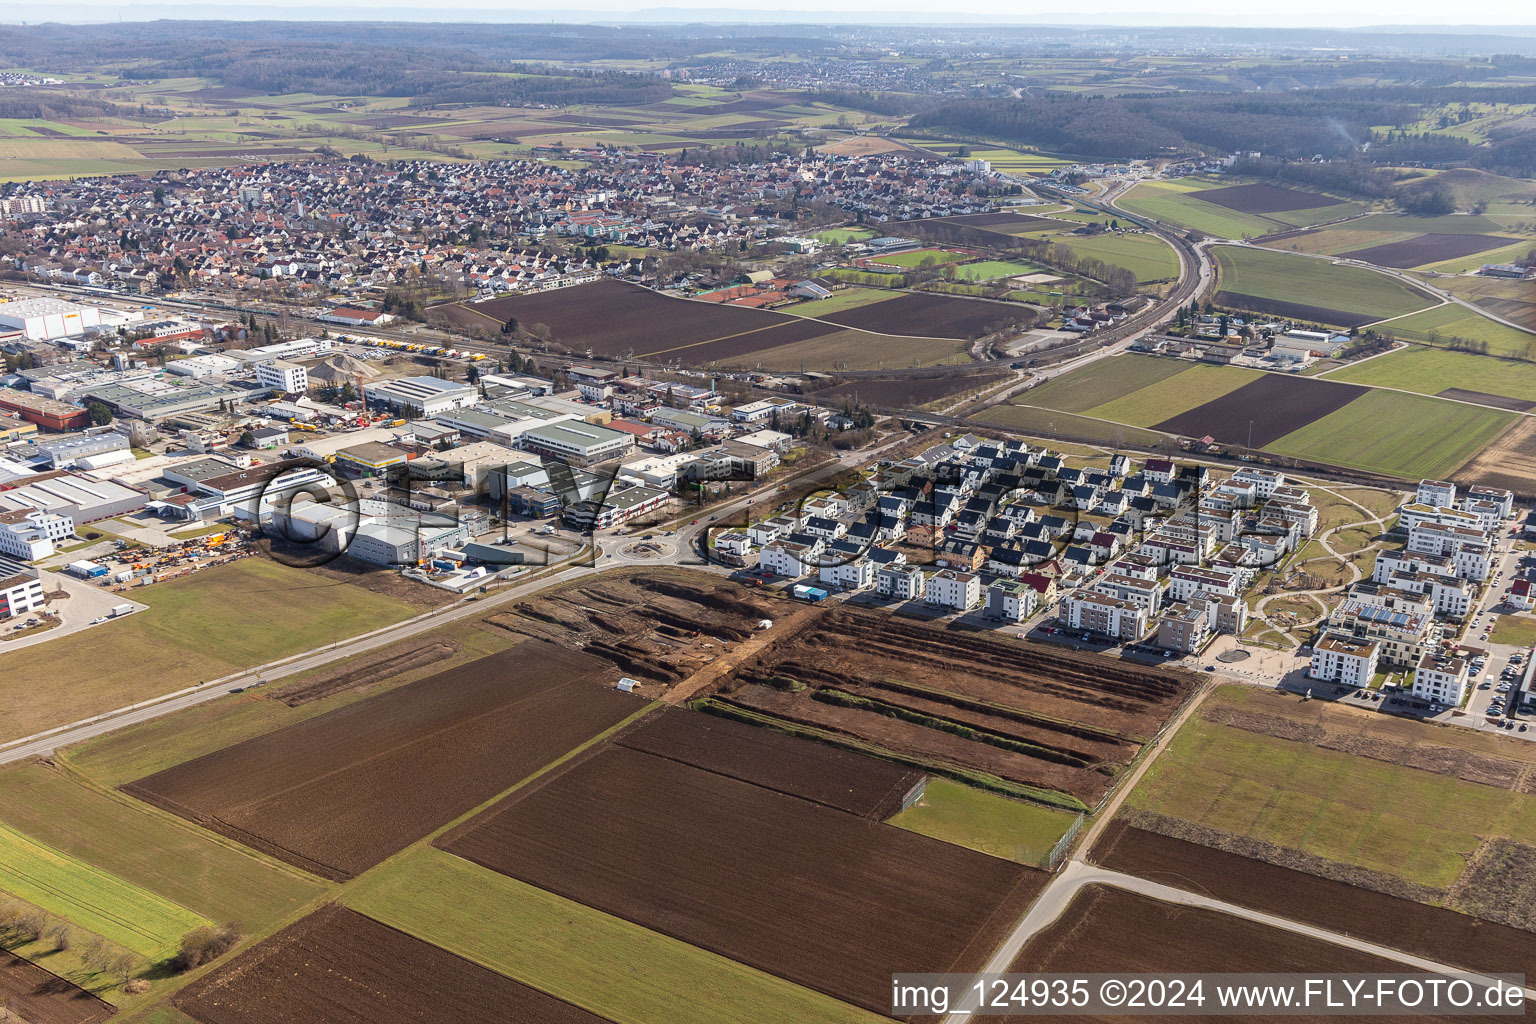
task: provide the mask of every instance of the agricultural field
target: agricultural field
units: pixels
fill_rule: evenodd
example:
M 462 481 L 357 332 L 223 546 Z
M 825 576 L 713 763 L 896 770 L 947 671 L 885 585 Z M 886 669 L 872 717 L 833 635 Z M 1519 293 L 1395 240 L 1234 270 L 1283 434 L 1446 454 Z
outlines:
M 926 365 L 950 357 L 958 348 L 946 339 L 965 339 L 1006 323 L 1029 321 L 1034 313 L 1024 308 L 940 296 L 907 294 L 877 300 L 850 302 L 834 295 L 832 308 L 812 306 L 801 315 L 673 298 L 638 286 L 607 280 L 552 292 L 436 307 L 434 311 L 459 324 L 485 327 L 514 317 L 523 327 L 548 326 L 555 345 L 573 353 L 691 363 L 745 365 L 785 358 L 818 368 L 875 369 L 882 365 Z
M 740 780 L 612 744 L 521 790 L 437 841 L 439 848 L 535 886 L 879 1013 L 887 1007 L 891 963 L 922 963 L 962 972 L 980 966 L 993 942 L 1044 884 L 1044 874 Z M 634 865 L 646 865 L 647 885 L 633 885 Z
M 1350 203 L 1322 194 L 1264 184 L 1228 186 L 1206 179 L 1188 178 L 1140 183 L 1116 200 L 1116 204 L 1128 211 L 1178 227 L 1198 230 L 1218 238 L 1245 239 L 1345 217 L 1363 210 L 1362 204 Z
M 1536 404 L 1536 364 L 1419 346 L 1409 346 L 1326 373 L 1326 379 L 1449 397 L 1491 405 L 1522 410 Z
M 1142 427 L 1147 427 L 1206 403 L 1241 387 L 1259 377 L 1262 372 L 1245 368 L 1198 363 L 1193 365 L 1183 364 L 1182 372 L 1085 411 L 1086 415 Z
M 1381 266 L 1405 269 L 1440 264 L 1506 246 L 1515 241 L 1501 236 L 1474 234 L 1421 234 L 1408 239 L 1354 250 L 1348 254 L 1350 258 Z
M 1373 389 L 1339 410 L 1316 419 L 1296 431 L 1262 445 L 1273 452 L 1409 479 L 1449 477 L 1509 427 L 1515 415 L 1509 412 L 1414 395 Z
M 1037 385 L 1019 395 L 1018 400 L 1033 405 L 1070 412 L 1082 412 L 1111 403 L 1144 388 L 1155 385 L 1188 369 L 1188 364 L 1176 360 L 1131 354 L 1124 354 L 1097 360 L 1079 369 Z
M 1531 285 L 1527 282 L 1473 276 L 1442 279 L 1437 282 L 1440 286 L 1490 312 L 1536 332 L 1536 296 L 1531 295 Z
M 1487 343 L 1489 355 L 1523 358 L 1529 355 L 1536 356 L 1536 326 L 1530 331 L 1523 331 L 1487 318 L 1460 304 L 1447 303 L 1411 315 L 1386 321 L 1378 325 L 1377 329 L 1397 337 L 1433 345 L 1448 345 L 1457 339 Z
M 239 921 L 253 929 L 262 929 L 288 916 L 319 896 L 322 889 L 314 880 L 286 866 L 253 855 L 180 820 L 38 762 L 24 762 L 0 769 L 0 823 L 67 859 L 110 874 L 134 890 L 145 891 L 201 917 L 218 922 Z M 41 897 L 38 904 L 53 910 L 53 900 Z M 70 917 L 67 906 L 55 910 L 61 917 Z
M 1523 742 L 1454 728 L 1434 728 L 1316 701 L 1304 705 L 1291 695 L 1226 685 L 1215 692 L 1196 716 L 1189 719 L 1128 798 L 1124 824 L 1188 843 L 1253 858 L 1258 873 L 1273 865 L 1360 887 L 1363 893 L 1460 911 L 1502 925 L 1529 929 L 1533 923 L 1528 902 L 1487 901 L 1488 890 L 1506 891 L 1531 884 L 1528 852 L 1536 846 L 1536 798 L 1521 785 L 1536 759 Z M 1319 900 L 1296 909 L 1303 914 L 1328 914 L 1327 900 Z M 1527 949 L 1536 949 L 1536 935 L 1525 935 Z M 1135 841 L 1127 845 L 1127 856 L 1135 856 Z
M 1340 409 L 1367 393 L 1367 389 L 1353 385 L 1335 384 L 1320 380 L 1272 373 L 1264 373 L 1219 397 L 1156 424 L 1156 429 L 1194 438 L 1210 435 L 1225 443 L 1263 448 L 1272 442 Z
M 492 656 L 164 770 L 124 787 L 126 793 L 327 879 L 349 879 L 646 707 L 641 701 L 603 685 L 619 676 L 602 659 L 530 640 L 507 653 Z
M 837 1024 L 873 1024 L 886 1019 L 724 957 L 567 899 L 428 846 L 414 848 L 347 885 L 340 895 L 345 904 L 375 919 L 621 1024 L 799 1024 L 811 1020 Z
M 1061 435 L 1090 443 L 1103 444 L 1130 443 L 1146 447 L 1154 446 L 1166 435 L 1151 431 L 1050 409 L 1014 404 L 1001 404 L 974 414 L 974 419 L 1003 429 L 1030 435 L 1050 438 Z
M 0 741 L 21 737 L 355 635 L 408 617 L 418 610 L 402 600 L 261 557 L 250 557 L 135 591 L 135 598 L 150 606 L 144 611 L 71 636 L 5 654 L 6 670 L 0 674 Z
M 341 1006 L 354 1019 L 379 1024 L 406 1024 L 426 1019 L 485 1024 L 524 1020 L 564 1024 L 603 1024 L 605 1019 L 347 909 L 332 905 L 318 910 L 194 981 L 175 996 L 174 1005 L 202 1024 L 267 1024 L 275 1020 L 330 1020 Z
M 906 410 L 1001 384 L 1008 376 L 1004 371 L 951 373 L 928 375 L 909 375 L 851 379 L 816 393 L 818 399 L 845 398 L 875 406 Z
M 1068 247 L 1080 258 L 1096 258 L 1104 262 L 1130 270 L 1141 284 L 1166 281 L 1177 278 L 1179 271 L 1179 259 L 1174 250 L 1157 235 L 1149 233 L 1108 233 L 1092 236 L 1062 235 L 1054 240 Z
M 918 803 L 890 818 L 890 824 L 993 856 L 1033 865 L 1045 864 L 1047 852 L 1067 833 L 1077 818 L 1072 813 L 1015 800 L 941 778 L 930 780 Z
M 1245 247 L 1221 246 L 1214 249 L 1219 271 L 1218 305 L 1290 317 L 1342 327 L 1354 326 L 1405 314 L 1434 304 L 1435 300 L 1396 279 L 1358 267 L 1336 265 L 1326 260 Z
M 1192 680 L 1188 673 L 1086 659 L 1048 645 L 1006 644 L 979 635 L 942 633 L 903 618 L 840 607 L 806 621 L 792 646 L 784 642 L 741 666 L 700 702 L 706 711 L 839 744 L 929 772 L 1049 806 L 1082 811 L 1101 800 L 1117 774 L 1190 692 Z
M 8 826 L 0 824 L 0 889 L 151 961 L 158 962 L 174 955 L 180 937 L 187 931 L 212 922 L 142 888 L 42 844 Z
M 1520 417 L 1507 431 L 1498 437 L 1461 468 L 1459 475 L 1474 483 L 1526 492 L 1536 490 L 1536 417 Z

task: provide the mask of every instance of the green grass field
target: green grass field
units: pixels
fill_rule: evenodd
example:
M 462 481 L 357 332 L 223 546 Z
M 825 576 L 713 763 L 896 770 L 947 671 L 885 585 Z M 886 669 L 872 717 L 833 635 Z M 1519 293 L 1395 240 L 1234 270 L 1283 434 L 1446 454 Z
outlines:
M 1400 338 L 1438 345 L 1447 345 L 1457 338 L 1487 343 L 1489 355 L 1519 356 L 1536 355 L 1536 335 L 1498 322 L 1456 303 L 1448 303 L 1381 324 L 1378 329 Z
M 1447 389 L 1454 388 L 1536 402 L 1536 364 L 1420 346 L 1410 346 L 1357 364 L 1347 365 L 1327 374 L 1327 379 L 1406 390 L 1431 395 Z
M 1153 431 L 1102 421 L 1055 410 L 1018 405 L 1006 404 L 984 410 L 974 416 L 977 420 L 1022 433 L 1046 437 L 1063 434 L 1091 443 L 1111 445 L 1119 438 L 1125 442 L 1142 446 L 1156 445 L 1166 435 Z
M 1197 192 L 1216 185 L 1198 185 L 1184 179 L 1177 181 L 1139 183 L 1115 201 L 1117 205 L 1133 213 L 1175 226 L 1198 230 L 1214 237 L 1240 239 L 1272 233 L 1280 228 L 1275 222 L 1257 215 L 1243 213 L 1199 200 Z
M 179 579 L 135 590 L 134 597 L 150 606 L 147 610 L 73 635 L 8 654 L 0 682 L 0 741 L 24 736 L 289 655 L 332 643 L 408 617 L 416 611 L 402 601 L 259 557 L 250 557 Z
M 1184 367 L 1181 372 L 1101 405 L 1085 410 L 1086 415 L 1144 427 L 1150 427 L 1222 396 L 1259 377 L 1262 371 L 1244 368 L 1200 363 L 1189 365 L 1174 361 Z
M 1177 255 L 1171 247 L 1155 234 L 1135 233 L 1131 234 L 1107 234 L 1089 237 L 1061 236 L 1057 241 L 1067 246 L 1080 258 L 1094 258 L 1129 270 L 1136 274 L 1138 282 L 1143 283 L 1169 280 L 1178 277 L 1179 263 Z
M 1188 369 L 1190 365 L 1177 360 L 1130 354 L 1099 359 L 1079 369 L 1040 384 L 1020 394 L 1016 401 L 1032 405 L 1072 412 L 1085 412 L 1177 375 Z
M 1299 311 L 1310 306 L 1320 318 L 1329 310 L 1349 315 L 1365 315 L 1377 320 L 1400 315 L 1434 304 L 1433 299 L 1414 290 L 1398 280 L 1360 267 L 1336 266 L 1327 260 L 1245 247 L 1223 246 L 1214 249 L 1219 267 L 1221 290 L 1295 305 Z
M 1499 615 L 1496 620 L 1495 626 L 1489 637 L 1492 643 L 1515 645 L 1525 647 L 1536 645 L 1536 618 L 1519 615 Z
M 365 874 L 342 890 L 341 900 L 353 909 L 621 1024 L 795 1024 L 806 1020 L 830 1024 L 875 1024 L 883 1018 L 706 951 L 563 898 L 427 846 L 418 846 Z
M 324 883 L 277 861 L 262 859 L 234 843 L 112 791 L 98 789 L 63 772 L 36 762 L 13 764 L 0 771 L 0 822 L 72 859 L 90 865 L 213 921 L 241 921 L 249 930 L 262 930 L 317 898 L 325 889 Z
M 948 779 L 931 778 L 920 802 L 890 818 L 890 824 L 993 856 L 1041 867 L 1051 848 L 1073 824 L 1077 815 L 1067 811 L 1023 802 L 970 787 Z
M 1265 446 L 1268 451 L 1409 479 L 1449 477 L 1508 426 L 1515 414 L 1394 391 L 1372 390 L 1333 412 Z
M 861 228 L 834 228 L 818 232 L 815 236 L 818 240 L 826 244 L 844 244 L 851 241 L 860 241 L 868 238 L 875 237 L 875 232 L 869 229 Z
M 56 916 L 156 962 L 174 954 L 180 937 L 191 929 L 210 922 L 191 911 L 109 873 L 62 854 L 5 825 L 0 825 L 0 891 L 8 892 Z
M 1232 832 L 1337 861 L 1395 875 L 1426 886 L 1443 889 L 1456 881 L 1484 836 L 1502 836 L 1536 843 L 1536 798 L 1454 778 L 1216 724 L 1196 715 L 1185 724 L 1128 799 L 1129 806 Z
M 956 265 L 956 278 L 963 281 L 987 281 L 1042 272 L 1042 268 L 1023 263 L 1010 261 L 985 260 L 980 262 Z

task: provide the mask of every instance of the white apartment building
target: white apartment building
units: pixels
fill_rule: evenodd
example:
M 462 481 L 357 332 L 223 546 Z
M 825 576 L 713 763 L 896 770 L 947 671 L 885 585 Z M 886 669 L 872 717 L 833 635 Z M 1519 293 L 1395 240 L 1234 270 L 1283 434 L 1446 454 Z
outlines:
M 819 558 L 824 547 L 819 540 L 812 544 L 803 544 L 791 542 L 776 542 L 765 545 L 759 555 L 759 566 L 780 575 L 797 578 L 817 570 Z
M 1412 694 L 1419 699 L 1452 706 L 1458 706 L 1466 694 L 1469 671 L 1467 662 L 1459 658 L 1425 654 L 1420 660 L 1415 670 L 1411 688 Z
M 963 612 L 975 606 L 980 601 L 981 589 L 980 577 L 974 574 L 952 569 L 944 569 L 928 578 L 924 594 L 927 603 Z
M 257 383 L 264 387 L 272 388 L 282 392 L 304 394 L 308 389 L 307 369 L 301 365 L 281 360 L 270 362 L 256 364 L 255 371 Z
M 1457 497 L 1457 487 L 1453 482 L 1434 480 L 1421 480 L 1418 486 L 1414 503 L 1438 507 L 1450 508 L 1455 506 Z
M 1150 580 L 1111 572 L 1104 575 L 1092 584 L 1091 589 L 1099 593 L 1137 604 L 1150 617 L 1156 613 L 1161 604 L 1164 588 L 1161 582 L 1155 579 Z
M 1416 503 L 1402 506 L 1399 515 L 1399 529 L 1408 530 L 1425 523 L 1431 523 L 1473 529 L 1484 529 L 1477 515 L 1448 506 L 1432 506 Z
M 1069 628 L 1102 634 L 1126 641 L 1137 640 L 1148 631 L 1150 619 L 1147 611 L 1137 604 L 1094 591 L 1076 590 L 1061 600 L 1060 618 Z
M 1234 570 L 1225 568 L 1189 566 L 1178 566 L 1170 571 L 1167 586 L 1167 601 L 1179 603 L 1187 602 L 1192 594 L 1202 590 L 1213 595 L 1236 596 L 1240 591 L 1240 574 Z
M 849 591 L 867 589 L 875 583 L 875 565 L 866 557 L 860 556 L 840 564 L 821 565 L 818 574 L 819 582 L 826 586 Z
M 1330 633 L 1323 636 L 1315 645 L 1307 674 L 1314 679 L 1335 682 L 1348 686 L 1363 687 L 1370 685 L 1376 671 L 1379 647 L 1375 641 L 1355 639 Z
M 899 600 L 914 600 L 925 593 L 925 574 L 920 567 L 907 565 L 888 565 L 879 569 L 875 574 L 875 587 L 877 595 Z
M 1501 518 L 1507 518 L 1513 515 L 1514 496 L 1511 490 L 1481 486 L 1472 486 L 1467 491 L 1463 503 L 1481 501 L 1491 502 L 1499 508 Z
M 1016 580 L 999 580 L 991 585 L 987 591 L 986 613 L 988 617 L 1015 623 L 1022 622 L 1032 614 L 1036 607 L 1037 593 L 1032 588 Z
M 1285 475 L 1277 470 L 1261 467 L 1244 467 L 1235 470 L 1229 478 L 1234 482 L 1254 485 L 1257 498 L 1261 501 L 1267 501 L 1272 497 L 1276 488 L 1285 484 Z
M 1444 556 L 1452 560 L 1457 577 L 1481 582 L 1488 578 L 1491 561 L 1491 546 L 1482 530 L 1425 522 L 1411 528 L 1406 548 L 1409 552 Z
M 70 517 L 38 510 L 18 510 L 0 512 L 0 554 L 27 561 L 32 561 L 53 555 L 56 545 L 73 534 L 75 525 Z

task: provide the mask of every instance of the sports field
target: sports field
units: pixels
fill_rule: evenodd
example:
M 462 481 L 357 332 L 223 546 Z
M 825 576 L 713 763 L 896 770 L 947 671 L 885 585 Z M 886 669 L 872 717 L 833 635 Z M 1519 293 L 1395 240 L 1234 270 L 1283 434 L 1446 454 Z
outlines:
M 1513 413 L 1393 391 L 1371 390 L 1346 405 L 1263 447 L 1269 451 L 1408 479 L 1447 478 L 1502 432 L 1514 419 Z
M 44 845 L 6 825 L 0 823 L 0 891 L 7 892 L 77 926 L 152 960 L 165 959 L 175 952 L 180 937 L 193 928 L 211 923 L 189 910 L 117 877 Z
M 324 889 L 316 880 L 124 796 L 89 785 L 67 773 L 34 761 L 0 769 L 0 821 L 78 863 L 87 864 L 192 912 L 218 922 L 241 921 L 250 930 L 264 930 L 318 897 Z
M 1009 261 L 986 260 L 973 263 L 963 264 L 956 266 L 956 278 L 965 281 L 987 281 L 1042 272 L 1042 268 L 1024 263 Z
M 833 292 L 831 296 L 821 299 L 815 299 L 781 307 L 781 311 L 800 316 L 817 317 L 858 307 L 896 297 L 899 293 L 867 288 L 850 287 Z
M 1536 842 L 1536 796 L 1485 785 L 1379 758 L 1369 758 L 1209 720 L 1205 708 L 1185 724 L 1127 800 L 1129 806 L 1398 877 L 1440 890 L 1457 881 L 1485 837 L 1504 836 L 1528 843 Z M 1287 712 L 1277 702 L 1296 700 L 1263 693 L 1233 693 L 1229 686 L 1218 691 L 1206 707 L 1234 705 L 1247 714 Z M 1361 728 L 1346 711 L 1338 718 L 1339 746 L 1351 745 L 1347 735 Z M 1393 736 L 1378 734 L 1383 746 L 1401 742 Z M 1425 742 L 1448 742 L 1427 736 Z
M 1138 282 L 1144 283 L 1169 280 L 1178 276 L 1179 264 L 1177 255 L 1170 246 L 1155 234 L 1143 233 L 1107 234 L 1083 237 L 1068 235 L 1062 236 L 1056 240 L 1067 246 L 1080 258 L 1097 258 L 1106 263 L 1127 269 L 1136 274 Z
M 431 847 L 416 847 L 363 876 L 343 890 L 342 901 L 353 909 L 621 1024 L 795 1024 L 811 1020 L 833 1024 L 874 1024 L 883 1018 L 747 966 L 543 890 Z
M 1015 800 L 943 778 L 931 778 L 920 802 L 890 818 L 890 824 L 994 856 L 1043 867 L 1045 856 L 1076 820 L 1076 815 L 1067 811 Z
M 879 264 L 904 268 L 912 268 L 934 264 L 956 263 L 972 254 L 929 248 L 885 254 L 872 258 L 871 262 Z
M 1435 304 L 1435 300 L 1392 277 L 1358 267 L 1335 265 L 1328 260 L 1244 247 L 1221 246 L 1214 249 L 1220 271 L 1218 303 L 1343 326 L 1348 326 L 1401 315 Z
M 404 619 L 418 611 L 400 600 L 261 557 L 249 557 L 186 577 L 135 590 L 135 598 L 150 606 L 143 612 L 6 655 L 5 671 L 0 672 L 0 741 L 16 738 L 343 639 Z
M 875 236 L 875 232 L 869 229 L 861 228 L 834 228 L 818 232 L 815 237 L 820 241 L 827 244 L 843 244 L 853 241 L 858 241 Z
M 1536 403 L 1536 364 L 1421 346 L 1411 346 L 1354 364 L 1347 365 L 1327 374 L 1327 379 L 1400 389 L 1433 396 L 1450 388 Z
M 1396 337 L 1437 345 L 1447 345 L 1457 338 L 1487 343 L 1489 355 L 1519 356 L 1536 355 L 1536 334 L 1502 324 L 1459 304 L 1448 303 L 1381 324 L 1378 329 Z

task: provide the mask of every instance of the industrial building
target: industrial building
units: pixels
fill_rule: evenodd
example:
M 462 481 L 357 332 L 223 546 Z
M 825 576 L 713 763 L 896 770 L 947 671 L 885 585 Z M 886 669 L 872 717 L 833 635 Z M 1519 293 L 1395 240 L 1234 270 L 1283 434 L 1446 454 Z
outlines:
M 25 421 L 33 423 L 45 429 L 60 431 L 80 429 L 88 425 L 90 420 L 88 411 L 82 407 L 38 395 L 7 388 L 0 388 L 0 410 L 15 414 Z
M 633 447 L 633 435 L 598 425 L 581 422 L 567 421 L 545 424 L 525 430 L 517 443 L 526 450 L 563 459 L 575 466 L 585 466 L 604 462 L 621 457 Z
M 147 498 L 143 492 L 109 481 L 98 480 L 66 471 L 53 471 L 24 478 L 24 482 L 0 491 L 0 512 L 11 510 L 41 510 L 69 517 L 77 530 L 84 524 L 138 510 L 145 505 Z
M 303 338 L 227 353 L 231 357 L 247 365 L 286 359 L 290 360 L 318 357 L 330 351 L 333 346 L 332 340 L 325 338 Z
M 256 364 L 255 375 L 258 384 L 284 393 L 303 394 L 308 390 L 308 377 L 306 367 L 282 359 Z
M 166 469 L 163 475 L 168 480 L 182 485 L 186 493 L 195 494 L 198 500 L 179 506 L 186 518 L 210 520 L 232 515 L 253 522 L 269 521 L 275 506 L 284 504 L 300 493 L 328 493 L 334 482 L 331 477 L 296 460 L 288 460 L 242 470 L 219 458 L 208 458 Z
M 87 329 L 101 326 L 101 312 L 97 307 L 83 306 L 53 298 L 44 297 L 23 299 L 0 303 L 0 327 L 19 330 L 27 339 L 38 341 L 47 341 L 84 334 Z
M 27 561 L 34 561 L 54 554 L 56 544 L 73 535 L 73 522 L 66 516 L 40 510 L 11 509 L 0 513 L 0 554 Z
M 45 606 L 45 595 L 40 578 L 30 573 L 20 573 L 0 578 L 0 619 L 10 618 Z
M 479 393 L 473 386 L 432 377 L 416 376 L 363 384 L 362 393 L 365 404 L 382 405 L 413 418 L 430 418 L 442 413 L 475 405 L 479 400 Z

